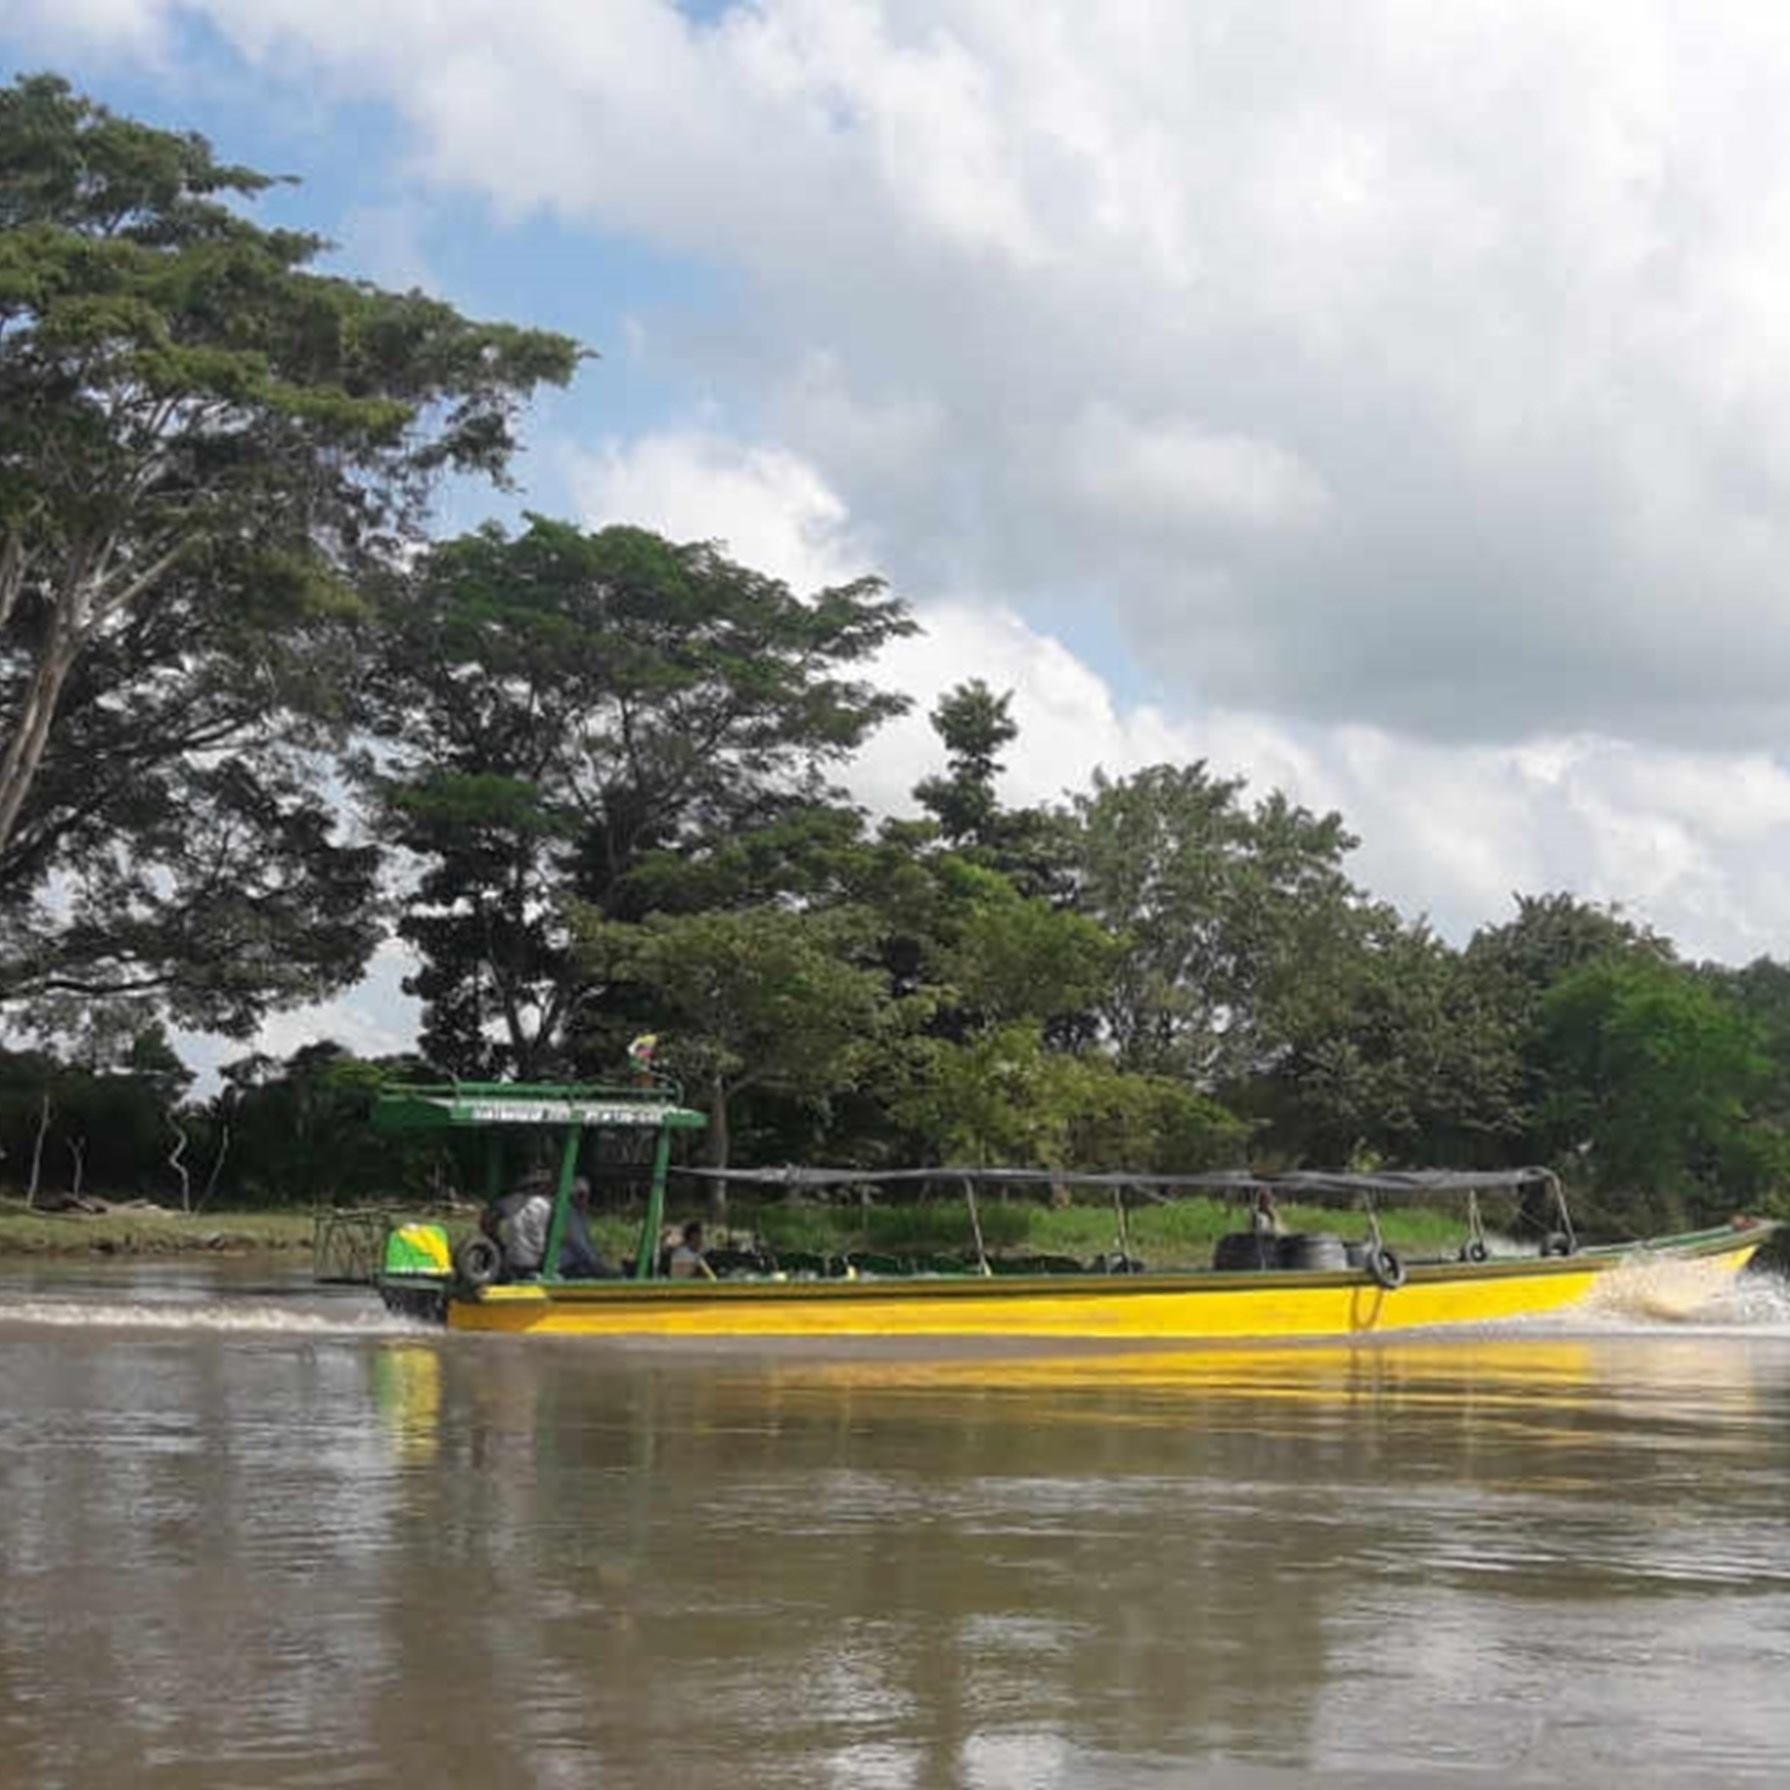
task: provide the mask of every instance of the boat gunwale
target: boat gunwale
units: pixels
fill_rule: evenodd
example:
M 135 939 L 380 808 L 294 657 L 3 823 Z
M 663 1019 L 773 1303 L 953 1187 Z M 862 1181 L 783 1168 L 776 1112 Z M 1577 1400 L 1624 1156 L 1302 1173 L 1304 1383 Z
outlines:
M 1297 1289 L 1325 1290 L 1378 1285 L 1364 1270 L 1221 1270 L 1207 1269 L 1126 1274 L 948 1275 L 816 1280 L 540 1281 L 496 1285 L 451 1295 L 455 1304 L 475 1306 L 718 1302 L 729 1303 L 836 1301 L 931 1297 L 998 1300 L 1042 1297 L 1093 1300 L 1154 1295 L 1212 1294 Z M 1407 1286 L 1607 1272 L 1627 1261 L 1699 1259 L 1758 1248 L 1779 1228 L 1773 1220 L 1755 1220 L 1742 1229 L 1730 1225 L 1636 1242 L 1591 1246 L 1569 1255 L 1496 1257 L 1484 1262 L 1409 1262 Z

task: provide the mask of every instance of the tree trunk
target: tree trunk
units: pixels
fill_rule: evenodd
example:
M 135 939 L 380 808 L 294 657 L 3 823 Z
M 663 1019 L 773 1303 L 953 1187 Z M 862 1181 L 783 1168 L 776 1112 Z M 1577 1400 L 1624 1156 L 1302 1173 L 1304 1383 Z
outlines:
M 81 1197 L 84 1180 L 84 1164 L 85 1138 L 72 1136 L 67 1141 L 74 1165 L 71 1186 L 71 1200 L 78 1201 Z
M 4 852 L 42 760 L 62 688 L 77 656 L 74 646 L 63 638 L 59 628 L 45 647 L 0 760 L 0 852 Z
M 177 1141 L 168 1158 L 169 1163 L 179 1178 L 181 1195 L 181 1210 L 190 1216 L 192 1210 L 190 1175 L 182 1160 L 188 1143 L 187 1133 L 170 1117 L 171 1128 Z
M 228 1119 L 221 1121 L 221 1132 L 218 1150 L 199 1201 L 200 1209 L 208 1204 L 216 1188 L 227 1153 L 231 1134 Z
M 41 1180 L 41 1158 L 52 1111 L 50 1094 L 46 1088 L 42 1094 L 38 1127 L 33 1148 L 30 1177 L 27 1189 L 26 1200 L 28 1210 L 35 1206 Z

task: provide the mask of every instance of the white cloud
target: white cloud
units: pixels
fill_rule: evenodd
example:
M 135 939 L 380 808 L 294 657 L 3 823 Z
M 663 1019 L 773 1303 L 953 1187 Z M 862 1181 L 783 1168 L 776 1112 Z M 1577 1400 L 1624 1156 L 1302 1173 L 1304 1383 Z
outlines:
M 1069 480 L 1092 508 L 1140 525 L 1203 530 L 1213 525 L 1255 529 L 1302 528 L 1323 520 L 1333 501 L 1322 482 L 1294 456 L 1272 443 L 1241 435 L 1209 432 L 1196 422 L 1177 418 L 1153 426 L 1122 415 L 1107 404 L 1095 403 L 1082 414 L 1074 431 Z
M 197 1075 L 196 1091 L 204 1096 L 216 1091 L 220 1067 L 255 1051 L 282 1058 L 307 1045 L 331 1040 L 366 1058 L 402 1054 L 415 1048 L 419 1005 L 401 989 L 402 980 L 415 969 L 414 957 L 400 940 L 388 939 L 378 948 L 364 980 L 348 992 L 328 1002 L 272 1015 L 252 1042 L 199 1034 L 178 1034 L 175 1039 L 181 1055 Z
M 5 27 L 48 53 L 76 49 L 88 52 L 100 50 L 114 55 L 160 57 L 171 9 L 157 0 L 16 0 L 16 13 L 5 20 Z
M 1045 801 L 1085 785 L 1096 766 L 1118 774 L 1153 763 L 1205 759 L 1221 774 L 1246 776 L 1256 795 L 1276 787 L 1316 810 L 1338 809 L 1362 841 L 1352 872 L 1374 892 L 1430 919 L 1458 944 L 1477 927 L 1509 917 L 1512 895 L 1567 888 L 1586 898 L 1616 903 L 1673 937 L 1687 954 L 1739 962 L 1785 950 L 1790 934 L 1790 886 L 1782 875 L 1790 840 L 1790 771 L 1762 756 L 1640 747 L 1594 736 L 1561 737 L 1512 748 L 1417 742 L 1369 727 L 1296 725 L 1258 712 L 1217 710 L 1171 718 L 1155 707 L 1123 707 L 1107 684 L 1063 647 L 1010 612 L 944 604 L 921 609 L 926 635 L 890 650 L 884 666 L 891 683 L 917 697 L 916 710 L 872 741 L 854 781 L 859 796 L 881 811 L 904 811 L 910 787 L 940 756 L 923 716 L 945 690 L 970 675 L 1012 692 L 1021 734 L 1003 790 L 1009 802 Z
M 566 453 L 570 483 L 585 522 L 593 528 L 620 521 L 646 527 L 680 540 L 701 539 L 721 542 L 731 558 L 782 579 L 801 593 L 844 582 L 871 570 L 870 558 L 849 538 L 844 504 L 810 465 L 784 450 L 740 444 L 715 434 L 667 431 L 625 443 L 609 442 L 592 455 L 573 448 Z
M 886 671 L 921 700 L 866 756 L 864 791 L 892 805 L 933 760 L 923 712 L 943 687 L 977 672 L 1019 693 L 1014 797 L 1046 796 L 1107 768 L 1200 755 L 1349 817 L 1371 885 L 1459 934 L 1504 911 L 1510 890 L 1559 887 L 1630 902 L 1692 949 L 1736 956 L 1785 947 L 1790 777 L 1774 754 L 1790 730 L 1790 152 L 1790 12 L 1725 0 L 1688 10 L 1653 0 L 1467 0 L 1318 7 L 1292 0 L 761 0 L 697 22 L 664 0 L 189 0 L 269 83 L 391 104 L 408 127 L 405 179 L 441 203 L 461 192 L 720 268 L 732 308 L 723 316 L 648 315 L 639 338 L 709 402 L 687 417 L 573 455 L 583 511 L 713 539 L 805 590 L 875 566 L 915 603 L 931 632 L 892 651 Z M 25 21 L 108 20 L 121 54 L 149 55 L 161 0 L 34 1 Z M 1141 670 L 1121 693 L 1068 648 L 1096 631 Z
M 1646 747 L 1581 733 L 1494 747 L 1418 741 L 1362 724 L 1309 724 L 1233 707 L 1172 714 L 1153 704 L 1128 704 L 1067 646 L 1008 608 L 951 598 L 919 605 L 924 632 L 886 649 L 875 675 L 915 699 L 911 713 L 875 734 L 853 769 L 852 791 L 876 813 L 910 813 L 912 785 L 940 759 L 926 715 L 948 688 L 972 676 L 1011 692 L 1021 733 L 1002 792 L 1013 803 L 1051 801 L 1086 785 L 1096 767 L 1117 775 L 1154 763 L 1207 759 L 1220 774 L 1246 776 L 1257 794 L 1276 787 L 1316 810 L 1339 809 L 1363 842 L 1354 867 L 1360 880 L 1410 913 L 1425 912 L 1455 940 L 1507 915 L 1512 894 L 1563 888 L 1623 905 L 1677 939 L 1687 952 L 1742 960 L 1777 949 L 1790 933 L 1790 887 L 1779 886 L 1790 830 L 1790 771 L 1763 754 Z M 862 559 L 845 505 L 815 470 L 789 455 L 711 435 L 669 434 L 610 449 L 586 468 L 583 489 L 592 521 L 625 514 L 682 539 L 710 528 L 754 564 L 806 589 L 853 575 Z
M 1775 739 L 1790 717 L 1790 608 L 1778 596 L 1790 540 L 1790 141 L 1779 127 L 1790 31 L 1775 8 L 1475 0 L 1426 11 L 1395 0 L 1324 9 L 1290 1 L 762 0 L 698 21 L 665 0 L 388 0 L 189 0 L 269 80 L 389 101 L 410 124 L 412 178 L 520 213 L 540 208 L 727 269 L 739 298 L 731 329 L 662 319 L 654 342 L 769 440 L 819 469 L 899 587 L 967 591 L 1025 613 L 1091 602 L 1161 682 L 1205 703 L 1483 741 L 1580 730 L 1742 746 Z M 157 0 L 86 0 L 135 42 L 173 9 Z

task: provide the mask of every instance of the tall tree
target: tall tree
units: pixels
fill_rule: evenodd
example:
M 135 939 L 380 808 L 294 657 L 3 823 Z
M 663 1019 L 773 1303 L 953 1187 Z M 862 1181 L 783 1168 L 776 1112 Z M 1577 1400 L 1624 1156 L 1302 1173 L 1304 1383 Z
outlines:
M 1543 1000 L 1538 1050 L 1542 1093 L 1536 1120 L 1553 1152 L 1569 1163 L 1636 1229 L 1654 1229 L 1683 1217 L 1710 1218 L 1780 1176 L 1787 1162 L 1783 1136 L 1753 1122 L 1751 1100 L 1769 1085 L 1772 1066 L 1764 1052 L 1761 1026 L 1703 977 L 1651 954 L 1632 953 L 1596 957 L 1556 979 Z
M 1012 883 L 995 872 L 946 862 L 941 879 L 958 895 L 929 954 L 940 982 L 974 1022 L 1054 1021 L 1096 1004 L 1109 983 L 1116 952 L 1115 942 L 1095 921 L 1071 910 L 1057 908 L 1039 897 L 1022 897 Z
M 1278 989 L 1265 1031 L 1276 1042 L 1248 1078 L 1228 1090 L 1238 1110 L 1266 1120 L 1266 1140 L 1274 1153 L 1290 1161 L 1337 1166 L 1363 1155 L 1390 1163 L 1488 1165 L 1501 1161 L 1522 1125 L 1520 1031 L 1510 1010 L 1447 944 L 1422 925 L 1406 924 L 1388 907 L 1367 904 L 1355 912 L 1353 929 L 1334 935 L 1325 953 Z
M 1560 1146 L 1558 1131 L 1542 1110 L 1557 1098 L 1546 1007 L 1552 989 L 1593 962 L 1621 960 L 1657 965 L 1677 962 L 1672 943 L 1613 906 L 1590 902 L 1562 890 L 1536 896 L 1517 894 L 1515 913 L 1505 922 L 1476 930 L 1463 955 L 1462 968 L 1471 985 L 1471 1000 L 1483 1013 L 1482 1031 L 1507 1037 L 1520 1062 L 1513 1085 L 1514 1110 L 1509 1152 L 1524 1161 L 1544 1160 Z
M 999 755 L 1019 737 L 1019 729 L 1011 714 L 1012 691 L 997 694 L 979 677 L 954 687 L 943 695 L 929 717 L 948 757 L 945 774 L 926 777 L 912 790 L 916 802 L 926 811 L 944 844 L 953 851 L 1004 873 L 1027 895 L 1060 895 L 1065 834 L 1060 815 L 1042 807 L 1010 808 L 1002 804 L 995 784 L 1005 768 Z
M 0 89 L 0 997 L 12 1002 L 56 991 L 153 996 L 185 1021 L 245 1031 L 270 1002 L 309 998 L 354 978 L 370 949 L 371 856 L 339 839 L 318 769 L 319 728 L 339 706 L 343 629 L 370 569 L 393 560 L 417 534 L 431 482 L 442 471 L 502 475 L 513 451 L 516 409 L 538 383 L 566 381 L 580 352 L 564 336 L 466 320 L 438 301 L 315 272 L 318 237 L 254 225 L 237 206 L 269 186 L 268 176 L 216 160 L 204 139 L 122 119 L 45 74 Z
M 1671 944 L 1640 923 L 1626 918 L 1618 907 L 1589 902 L 1563 891 L 1536 896 L 1516 895 L 1516 915 L 1502 924 L 1478 929 L 1466 951 L 1477 974 L 1504 979 L 1518 1005 L 1528 1013 L 1551 986 L 1567 973 L 1602 957 L 1638 955 L 1668 962 L 1675 958 Z
M 1203 763 L 1156 766 L 1118 780 L 1096 773 L 1092 791 L 1074 801 L 1075 905 L 1124 941 L 1114 979 L 1099 1008 L 1124 1067 L 1187 1076 L 1208 1088 L 1253 1073 L 1280 1045 L 1274 1012 L 1352 948 L 1363 900 L 1341 868 L 1354 843 L 1338 815 L 1316 816 L 1274 792 L 1251 807 L 1242 800 L 1242 781 L 1215 777 Z
M 868 958 L 875 937 L 871 916 L 859 909 L 804 911 L 768 906 L 731 912 L 651 916 L 640 925 L 604 920 L 588 909 L 582 917 L 582 952 L 589 971 L 603 983 L 632 982 L 646 990 L 667 1032 L 664 1062 L 699 1088 L 709 1116 L 708 1146 L 711 1163 L 725 1167 L 731 1158 L 733 1105 L 755 1087 L 814 1102 L 849 1086 L 869 1064 L 881 1034 L 896 1018 L 886 979 Z
M 432 1058 L 463 1072 L 506 1070 L 527 1077 L 553 1067 L 596 988 L 580 968 L 567 914 L 574 899 L 613 919 L 638 920 L 665 891 L 668 858 L 824 812 L 828 772 L 906 700 L 849 675 L 889 639 L 912 630 L 904 609 L 871 577 L 800 599 L 781 582 L 734 563 L 709 544 L 677 545 L 641 529 L 614 527 L 592 533 L 535 517 L 515 539 L 492 527 L 435 549 L 394 597 L 387 616 L 374 782 L 392 837 L 421 867 L 399 928 L 424 961 L 409 986 L 425 1000 L 424 1046 Z
M 1697 975 L 1746 1016 L 1755 1029 L 1758 1045 L 1770 1064 L 1766 1085 L 1755 1092 L 1753 1110 L 1768 1115 L 1777 1128 L 1790 1134 L 1790 965 L 1763 956 L 1737 970 L 1710 963 L 1699 967 Z
M 932 814 L 945 841 L 951 845 L 991 845 L 1000 807 L 994 784 L 1004 767 L 997 755 L 1018 737 L 1019 728 L 1011 717 L 1011 691 L 997 695 L 978 677 L 954 688 L 942 697 L 929 718 L 947 751 L 947 774 L 923 779 L 913 792 L 920 806 Z
M 1124 1072 L 1103 1052 L 1052 1050 L 1036 1020 L 989 1024 L 960 1043 L 932 1036 L 897 1036 L 884 1062 L 884 1079 L 893 1115 L 921 1159 L 937 1163 L 1178 1173 L 1240 1164 L 1249 1128 L 1216 1102 L 1173 1078 Z

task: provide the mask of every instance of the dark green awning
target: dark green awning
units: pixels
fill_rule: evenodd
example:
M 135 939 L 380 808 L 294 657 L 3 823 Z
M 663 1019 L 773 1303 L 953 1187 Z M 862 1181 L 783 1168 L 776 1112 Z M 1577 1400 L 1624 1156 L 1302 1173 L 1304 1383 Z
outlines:
M 375 1127 L 388 1133 L 502 1126 L 608 1128 L 699 1129 L 706 1123 L 702 1114 L 677 1103 L 674 1088 L 660 1087 L 462 1082 L 429 1086 L 396 1084 L 377 1097 L 372 1116 Z

